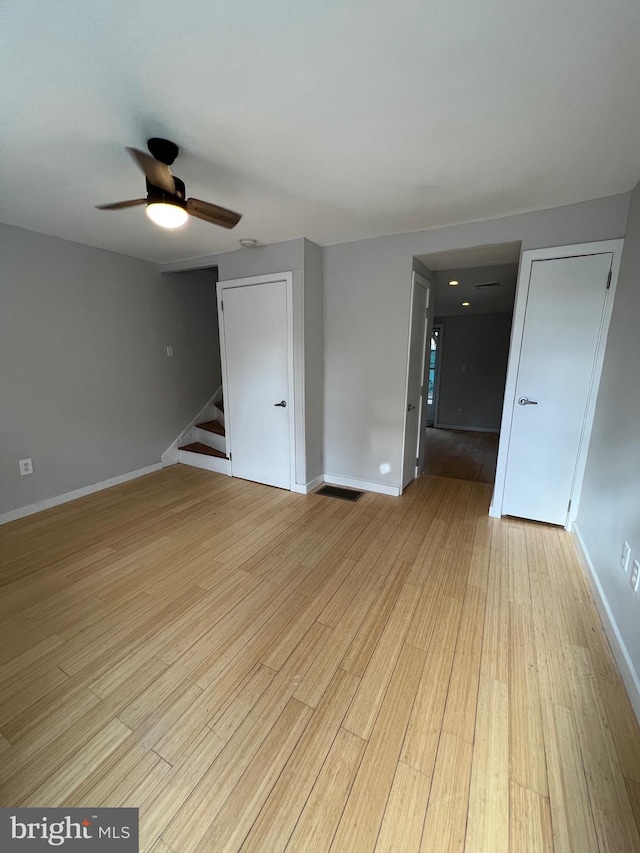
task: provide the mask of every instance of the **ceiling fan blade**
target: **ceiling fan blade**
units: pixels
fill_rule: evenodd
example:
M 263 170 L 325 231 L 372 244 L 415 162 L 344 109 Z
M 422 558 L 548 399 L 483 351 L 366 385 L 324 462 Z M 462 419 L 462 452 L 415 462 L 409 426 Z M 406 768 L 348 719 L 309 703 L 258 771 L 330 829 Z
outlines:
M 186 203 L 186 209 L 188 213 L 203 220 L 222 227 L 230 229 L 234 227 L 240 220 L 242 215 L 224 208 L 193 198 L 189 198 Z
M 118 202 L 116 203 L 95 206 L 98 210 L 118 210 L 140 205 L 148 203 L 146 198 L 141 199 L 136 199 Z
M 135 148 L 128 147 L 126 149 L 144 173 L 147 178 L 152 185 L 172 194 L 176 195 L 176 185 L 168 166 L 145 153 Z

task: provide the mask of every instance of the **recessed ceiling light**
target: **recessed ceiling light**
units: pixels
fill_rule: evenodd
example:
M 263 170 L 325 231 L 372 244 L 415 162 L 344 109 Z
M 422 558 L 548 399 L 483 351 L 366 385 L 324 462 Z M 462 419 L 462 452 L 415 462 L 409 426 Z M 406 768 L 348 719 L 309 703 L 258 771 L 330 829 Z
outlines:
M 459 281 L 455 280 L 452 280 L 448 282 L 450 286 L 455 286 L 459 284 Z
M 255 248 L 258 241 L 255 239 L 243 238 L 239 240 L 240 245 L 245 248 Z
M 465 302 L 462 303 L 463 306 L 470 306 L 470 303 L 465 301 Z

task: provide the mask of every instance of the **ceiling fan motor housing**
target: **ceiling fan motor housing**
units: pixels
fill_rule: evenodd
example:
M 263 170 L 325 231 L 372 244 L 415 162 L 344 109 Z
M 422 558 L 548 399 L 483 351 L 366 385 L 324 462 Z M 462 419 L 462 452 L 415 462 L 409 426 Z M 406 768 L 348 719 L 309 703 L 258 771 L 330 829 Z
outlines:
M 176 188 L 176 195 L 170 193 L 163 189 L 153 185 L 146 178 L 147 196 L 148 203 L 161 203 L 174 204 L 181 207 L 185 207 L 185 185 L 183 181 L 177 177 L 173 176 Z
M 151 138 L 147 140 L 147 145 L 150 152 L 155 159 L 169 166 L 174 162 L 179 152 L 179 147 L 174 143 L 168 140 L 160 138 Z

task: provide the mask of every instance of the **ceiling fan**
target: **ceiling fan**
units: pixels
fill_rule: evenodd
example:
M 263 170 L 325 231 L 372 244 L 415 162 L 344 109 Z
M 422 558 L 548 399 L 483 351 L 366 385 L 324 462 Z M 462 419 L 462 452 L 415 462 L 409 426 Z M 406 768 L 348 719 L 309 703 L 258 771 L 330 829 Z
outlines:
M 147 143 L 151 156 L 137 149 L 128 147 L 126 149 L 146 176 L 147 197 L 96 206 L 101 210 L 118 210 L 140 205 L 146 205 L 146 214 L 155 223 L 163 227 L 171 229 L 179 227 L 185 223 L 189 214 L 215 225 L 231 229 L 242 219 L 240 214 L 210 203 L 193 198 L 185 199 L 185 183 L 171 174 L 169 167 L 177 157 L 179 149 L 172 141 L 159 138 L 150 138 Z

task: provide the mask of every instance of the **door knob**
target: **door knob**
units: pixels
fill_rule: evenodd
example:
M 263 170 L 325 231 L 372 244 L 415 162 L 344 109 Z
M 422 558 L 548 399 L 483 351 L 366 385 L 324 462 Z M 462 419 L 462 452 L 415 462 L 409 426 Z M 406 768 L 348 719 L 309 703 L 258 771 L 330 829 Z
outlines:
M 530 400 L 526 397 L 521 397 L 518 401 L 519 405 L 523 406 L 530 405 L 538 405 L 537 401 L 532 401 Z
M 282 400 L 282 401 L 273 405 L 276 407 L 281 407 L 285 408 L 287 405 L 286 401 Z
M 415 406 L 409 403 L 407 411 L 411 411 L 415 410 Z

